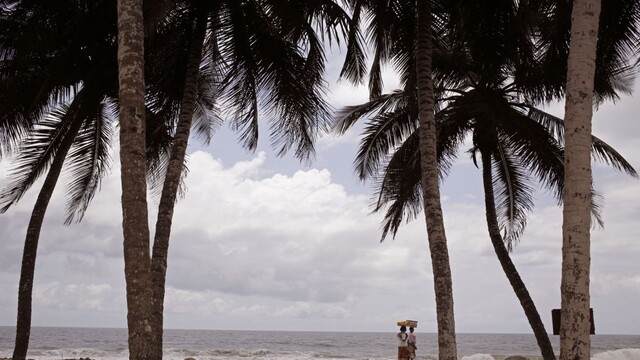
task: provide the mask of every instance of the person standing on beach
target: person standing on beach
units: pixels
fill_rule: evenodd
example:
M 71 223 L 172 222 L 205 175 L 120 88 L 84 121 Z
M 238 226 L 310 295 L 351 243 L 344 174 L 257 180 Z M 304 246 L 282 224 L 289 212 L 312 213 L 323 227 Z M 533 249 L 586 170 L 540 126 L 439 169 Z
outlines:
M 411 354 L 410 349 L 408 345 L 408 339 L 409 335 L 406 332 L 406 326 L 402 325 L 400 328 L 400 332 L 396 335 L 399 341 L 398 346 L 398 360 L 409 360 Z
M 416 355 L 416 348 L 417 350 L 416 341 L 416 337 L 414 334 L 414 327 L 410 327 L 409 330 L 410 333 L 407 340 L 408 346 L 410 350 L 410 359 L 414 359 Z

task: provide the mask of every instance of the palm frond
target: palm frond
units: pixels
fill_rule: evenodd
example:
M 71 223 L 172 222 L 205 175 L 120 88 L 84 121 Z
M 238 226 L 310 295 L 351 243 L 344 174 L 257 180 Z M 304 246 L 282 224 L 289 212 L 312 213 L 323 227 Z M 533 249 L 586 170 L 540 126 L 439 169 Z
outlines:
M 518 241 L 526 226 L 527 218 L 527 214 L 532 210 L 533 206 L 532 194 L 534 190 L 530 183 L 526 169 L 520 162 L 516 155 L 511 152 L 509 148 L 498 144 L 495 151 L 492 155 L 493 162 L 492 166 L 493 170 L 493 184 L 495 191 L 496 208 L 500 227 L 503 238 L 509 251 Z
M 359 84 L 363 82 L 366 72 L 366 57 L 363 49 L 364 45 L 364 39 L 360 29 L 362 6 L 362 0 L 357 0 L 352 3 L 352 13 L 347 41 L 347 50 L 344 63 L 340 73 L 340 78 L 345 78 L 353 84 Z
M 401 225 L 414 219 L 422 210 L 422 197 L 419 147 L 418 132 L 414 131 L 391 156 L 374 183 L 375 192 L 377 199 L 373 207 L 375 213 L 386 207 L 385 216 L 382 222 L 382 230 L 381 241 L 383 241 L 390 232 L 394 238 Z
M 220 126 L 222 124 L 222 120 L 213 101 L 211 101 L 212 97 L 206 97 L 200 96 L 195 105 L 193 121 L 192 125 L 195 135 L 202 140 L 204 144 L 209 144 L 215 132 Z
M 597 137 L 592 135 L 592 146 L 591 144 L 592 157 L 597 161 L 603 162 L 604 164 L 609 165 L 634 177 L 639 177 L 636 171 L 632 166 L 624 157 L 611 146 Z M 557 117 L 532 107 L 528 107 L 528 112 L 527 117 L 543 125 L 557 140 L 559 144 L 564 145 L 564 133 L 563 120 Z
M 373 62 L 369 72 L 369 98 L 374 99 L 378 98 L 382 94 L 383 86 L 381 58 L 382 56 L 380 49 L 379 51 L 377 48 L 373 58 Z
M 246 148 L 253 150 L 257 146 L 258 132 L 258 87 L 257 80 L 258 66 L 255 54 L 251 50 L 252 40 L 244 27 L 246 26 L 243 11 L 237 3 L 220 13 L 216 31 L 218 44 L 217 49 L 221 57 L 229 59 L 227 72 L 221 82 L 221 101 L 223 105 L 232 116 L 232 128 L 236 131 L 240 131 L 240 140 Z M 237 23 L 241 26 L 233 26 Z
M 173 139 L 172 130 L 169 126 L 170 120 L 175 117 L 172 111 L 167 108 L 161 108 L 165 111 L 155 112 L 148 106 L 145 113 L 146 129 L 146 163 L 147 183 L 152 197 L 159 198 L 164 182 L 164 178 L 169 161 L 170 150 Z
M 337 112 L 332 129 L 339 134 L 343 134 L 355 124 L 359 120 L 376 115 L 382 112 L 390 112 L 403 105 L 407 100 L 403 91 L 394 91 L 394 92 L 382 95 L 376 98 L 362 104 L 344 107 Z
M 419 141 L 418 132 L 414 130 L 391 155 L 387 156 L 388 161 L 382 165 L 375 178 L 374 184 L 376 199 L 373 212 L 377 212 L 386 207 L 385 217 L 383 221 L 381 242 L 390 232 L 394 238 L 401 224 L 414 220 L 423 208 L 422 197 Z M 458 148 L 462 143 L 466 129 L 455 119 L 447 119 L 444 110 L 436 114 L 438 139 L 437 149 L 439 178 L 443 181 L 456 156 Z
M 561 203 L 564 184 L 564 150 L 557 138 L 562 138 L 563 130 L 556 127 L 557 123 L 553 121 L 554 117 L 544 115 L 545 113 L 539 111 L 535 112 L 530 111 L 526 116 L 516 112 L 509 120 L 501 122 L 501 129 L 504 134 L 501 139 L 505 147 L 509 147 L 513 153 L 536 179 L 547 189 L 553 193 L 559 204 Z M 544 119 L 551 119 L 551 123 L 546 123 Z M 554 136 L 557 130 L 559 135 Z
M 592 157 L 596 160 L 613 167 L 617 170 L 622 171 L 635 178 L 638 178 L 638 174 L 631 164 L 617 151 L 611 146 L 595 136 L 592 136 L 592 143 L 591 147 Z
M 9 172 L 10 180 L 0 195 L 0 214 L 4 212 L 21 199 L 24 194 L 43 173 L 47 170 L 63 143 L 73 141 L 75 134 L 70 133 L 73 124 L 82 121 L 69 106 L 63 105 L 52 111 L 29 132 L 20 149 Z M 81 101 L 78 95 L 74 100 L 76 104 Z
M 604 228 L 604 220 L 602 216 L 602 212 L 604 207 L 604 196 L 593 188 L 592 184 L 591 197 L 591 216 L 593 227 Z
M 110 122 L 113 118 L 114 114 L 109 111 L 109 105 L 103 102 L 97 104 L 89 103 L 83 105 L 92 109 L 96 112 L 88 115 L 84 125 L 77 134 L 73 145 L 67 156 L 68 165 L 66 170 L 71 180 L 67 183 L 67 217 L 65 221 L 67 225 L 74 221 L 81 221 L 87 208 L 100 186 L 101 179 L 106 175 L 111 163 L 110 152 L 110 147 L 113 137 L 113 126 Z
M 528 110 L 527 117 L 537 122 L 550 132 L 554 137 L 560 144 L 564 144 L 564 127 L 562 119 L 543 111 L 531 106 L 528 106 L 527 109 Z
M 417 19 L 416 15 L 417 11 L 415 2 L 407 1 L 392 1 L 392 15 L 388 23 L 389 33 L 388 37 L 391 39 L 391 64 L 398 75 L 400 80 L 400 85 L 409 93 L 415 92 L 416 86 L 416 65 L 415 48 Z M 434 36 L 434 50 L 439 39 Z M 437 29 L 432 29 L 433 34 L 438 34 Z M 434 66 L 434 74 L 437 73 Z
M 637 45 L 640 41 L 640 5 L 636 0 L 602 1 L 598 37 L 598 44 L 596 56 L 596 68 L 594 82 L 594 88 L 595 100 L 599 102 L 609 99 L 615 100 L 620 92 L 626 93 L 629 89 L 629 82 L 635 75 L 631 60 Z M 539 66 L 536 70 L 536 79 L 529 85 L 542 90 L 533 92 L 536 101 L 549 101 L 563 96 L 566 82 L 567 62 L 569 47 L 570 27 L 572 3 L 568 1 L 558 1 L 539 0 L 530 2 L 533 8 L 540 12 L 538 27 L 538 44 Z
M 396 149 L 417 127 L 416 121 L 410 117 L 408 113 L 402 107 L 392 112 L 388 112 L 379 114 L 367 122 L 364 127 L 362 137 L 354 163 L 356 172 L 361 180 L 364 181 L 376 174 L 380 165 L 388 155 Z

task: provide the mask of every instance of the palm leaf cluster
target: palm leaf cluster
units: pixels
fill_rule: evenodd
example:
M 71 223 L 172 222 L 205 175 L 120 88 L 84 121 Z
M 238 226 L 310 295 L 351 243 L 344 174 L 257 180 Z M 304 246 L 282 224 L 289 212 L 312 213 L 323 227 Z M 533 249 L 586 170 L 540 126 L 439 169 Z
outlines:
M 329 107 L 324 98 L 325 43 L 339 42 L 347 33 L 349 18 L 342 7 L 330 0 L 224 1 L 184 1 L 145 2 L 146 44 L 146 139 L 148 175 L 152 190 L 162 194 L 160 213 L 171 214 L 176 195 L 181 189 L 171 184 L 181 183 L 186 173 L 185 151 L 191 129 L 206 142 L 210 140 L 216 127 L 225 121 L 238 131 L 241 142 L 251 150 L 256 149 L 261 119 L 267 119 L 272 144 L 281 155 L 290 150 L 301 160 L 310 160 L 314 153 L 313 143 L 319 134 L 327 129 L 330 119 Z M 5 211 L 20 200 L 23 195 L 42 175 L 46 175 L 27 235 L 20 288 L 27 292 L 20 295 L 17 343 L 15 357 L 24 357 L 28 343 L 30 316 L 31 287 L 38 239 L 45 210 L 63 168 L 69 177 L 67 223 L 81 219 L 110 164 L 109 155 L 117 113 L 116 0 L 47 2 L 2 0 L 0 4 L 0 25 L 5 29 L 0 36 L 0 158 L 11 155 L 12 165 L 9 182 L 0 195 L 0 211 Z M 166 270 L 166 253 L 154 247 L 153 262 Z M 167 248 L 169 232 L 164 230 L 164 239 L 156 239 L 160 249 Z M 158 218 L 158 226 L 170 230 L 171 218 Z M 158 276 L 157 283 L 164 287 L 163 273 Z M 155 294 L 162 300 L 164 291 Z
M 632 0 L 602 1 L 598 37 L 594 89 L 595 103 L 601 103 L 606 100 L 617 100 L 620 94 L 629 94 L 640 63 L 634 60 L 640 53 L 640 29 L 638 25 L 640 21 L 640 2 Z M 537 13 L 536 42 L 537 61 L 535 66 L 544 70 L 536 73 L 538 77 L 530 80 L 539 85 L 529 89 L 528 94 L 535 100 L 545 100 L 561 98 L 565 91 L 570 34 L 572 1 L 559 1 L 538 0 L 530 2 L 530 6 Z
M 501 228 L 506 242 L 510 245 L 518 240 L 526 224 L 526 216 L 533 206 L 532 197 L 538 184 L 551 190 L 556 200 L 561 201 L 564 178 L 562 120 L 535 107 L 539 101 L 549 101 L 562 95 L 564 82 L 555 72 L 566 74 L 566 60 L 568 45 L 560 47 L 561 37 L 568 34 L 569 26 L 566 10 L 570 13 L 570 2 L 559 3 L 542 1 L 486 3 L 482 1 L 444 1 L 435 9 L 433 66 L 437 95 L 438 159 L 441 178 L 445 177 L 466 139 L 471 141 L 470 153 L 475 162 L 479 153 L 489 153 L 492 163 Z M 343 133 L 359 121 L 364 121 L 362 139 L 353 165 L 361 180 L 373 182 L 375 195 L 374 212 L 386 209 L 382 230 L 382 240 L 390 233 L 395 236 L 401 224 L 414 218 L 422 209 L 415 86 L 411 85 L 412 67 L 414 63 L 413 40 L 387 34 L 409 33 L 415 16 L 411 11 L 403 12 L 400 4 L 388 7 L 397 21 L 376 27 L 376 20 L 370 19 L 369 35 L 376 51 L 370 73 L 371 100 L 364 104 L 346 107 L 338 112 L 333 130 Z M 601 28 L 602 35 L 612 40 L 601 45 L 598 70 L 599 81 L 607 86 L 596 87 L 596 91 L 603 100 L 629 90 L 635 71 L 630 54 L 637 46 L 640 8 L 637 2 L 623 1 L 603 6 L 605 19 L 611 25 Z M 592 147 L 594 158 L 634 176 L 636 172 L 617 151 L 595 136 Z M 386 94 L 380 94 L 379 64 L 389 59 L 399 75 L 403 89 Z M 621 22 L 611 21 L 612 14 L 624 14 Z M 549 57 L 554 55 L 565 59 L 558 64 Z M 370 17 L 376 18 L 376 10 L 369 10 Z M 551 23 L 556 32 L 550 31 Z
M 56 4 L 48 2 L 12 2 L 3 7 L 4 16 L 0 19 L 5 30 L 0 41 L 0 90 L 0 137 L 4 154 L 13 153 L 15 157 L 11 180 L 0 196 L 3 212 L 18 201 L 39 176 L 43 175 L 55 160 L 62 161 L 66 158 L 74 165 L 68 166 L 69 176 L 75 180 L 69 182 L 68 222 L 81 217 L 110 164 L 109 151 L 112 136 L 113 102 L 115 88 L 115 37 L 101 37 L 113 27 L 114 11 L 109 12 L 102 2 L 77 3 L 73 1 Z
M 201 99 L 225 110 L 217 115 L 218 120 L 225 119 L 238 131 L 241 142 L 252 151 L 257 145 L 260 117 L 266 117 L 270 130 L 271 141 L 281 155 L 293 148 L 296 157 L 307 160 L 313 153 L 313 140 L 328 127 L 330 116 L 329 108 L 323 97 L 325 84 L 322 78 L 326 62 L 323 40 L 337 41 L 348 26 L 348 15 L 336 4 L 330 1 L 282 1 L 264 2 L 242 1 L 181 1 L 175 5 L 162 20 L 161 26 L 153 38 L 153 45 L 149 55 L 153 65 L 148 67 L 152 108 L 157 112 L 178 114 L 183 87 L 174 85 L 186 83 L 186 65 L 198 22 L 206 28 L 200 67 L 199 86 L 206 90 Z M 206 129 L 197 115 L 194 120 L 199 129 Z M 196 115 L 205 114 L 214 107 L 198 109 Z M 317 27 L 323 27 L 323 33 L 318 33 Z
M 502 267 L 527 316 L 545 360 L 555 359 L 554 350 L 533 301 L 508 254 L 523 234 L 537 184 L 552 191 L 558 202 L 562 201 L 564 182 L 564 141 L 562 120 L 537 109 L 536 105 L 561 98 L 565 92 L 572 1 L 458 1 L 429 1 L 432 8 L 433 51 L 431 55 L 436 111 L 436 154 L 440 179 L 444 179 L 463 146 L 470 142 L 468 152 L 483 174 L 486 214 L 490 240 Z M 393 1 L 351 1 L 355 19 L 362 18 L 374 55 L 369 74 L 370 102 L 347 107 L 338 112 L 333 130 L 343 133 L 360 121 L 364 121 L 361 141 L 354 165 L 360 180 L 373 182 L 375 195 L 373 212 L 385 211 L 382 227 L 382 241 L 389 234 L 395 236 L 401 224 L 413 220 L 425 207 L 422 158 L 418 128 L 418 96 L 415 78 L 416 58 L 416 11 L 411 4 Z M 619 92 L 629 92 L 638 63 L 634 64 L 630 56 L 639 49 L 638 26 L 640 3 L 633 1 L 604 2 L 599 37 L 595 87 L 596 101 L 615 98 Z M 637 173 L 623 157 L 600 139 L 592 137 L 592 156 L 637 178 Z M 400 78 L 401 90 L 382 94 L 381 65 L 390 63 Z M 353 81 L 363 81 L 366 71 L 363 55 L 355 62 L 345 65 L 342 75 Z M 599 197 L 592 190 L 592 212 L 600 224 Z M 348 49 L 355 53 L 359 48 L 359 38 L 352 32 Z
M 152 189 L 163 193 L 160 205 L 169 218 L 157 220 L 165 239 L 156 239 L 152 261 L 157 268 L 166 269 L 166 252 L 175 196 L 186 173 L 185 155 L 191 131 L 208 143 L 218 125 L 226 122 L 238 132 L 241 143 L 250 150 L 256 149 L 262 124 L 267 123 L 271 143 L 280 156 L 291 150 L 297 158 L 308 162 L 313 156 L 315 139 L 330 127 L 331 111 L 324 97 L 325 44 L 345 42 L 347 50 L 341 77 L 355 83 L 369 83 L 370 102 L 341 109 L 333 126 L 341 133 L 366 118 L 363 137 L 354 165 L 360 179 L 373 181 L 376 195 L 374 211 L 386 210 L 381 237 L 395 236 L 401 224 L 416 217 L 423 207 L 418 130 L 418 102 L 416 72 L 417 3 L 397 0 L 345 0 L 340 4 L 331 0 L 178 0 L 145 2 L 146 139 L 147 169 Z M 509 249 L 523 233 L 537 183 L 550 190 L 561 202 L 564 178 L 562 121 L 535 107 L 564 95 L 572 1 L 536 1 L 443 0 L 429 2 L 433 40 L 432 63 L 435 87 L 439 175 L 443 180 L 468 139 L 474 163 L 480 158 L 497 211 L 497 224 Z M 64 167 L 69 178 L 66 224 L 81 219 L 111 164 L 110 152 L 117 115 L 117 21 L 115 0 L 0 0 L 0 87 L 0 158 L 12 158 L 10 181 L 0 194 L 0 213 L 15 205 L 39 178 L 47 174 L 33 217 L 40 216 L 31 247 L 35 247 L 47 202 Z M 640 62 L 630 60 L 640 52 L 640 2 L 629 0 L 603 2 L 594 92 L 598 103 L 629 91 Z M 593 157 L 621 171 L 638 176 L 629 163 L 608 144 L 593 136 Z M 400 79 L 400 89 L 385 95 L 381 71 L 390 64 Z M 155 281 L 164 289 L 164 271 Z M 163 299 L 163 291 L 154 295 Z

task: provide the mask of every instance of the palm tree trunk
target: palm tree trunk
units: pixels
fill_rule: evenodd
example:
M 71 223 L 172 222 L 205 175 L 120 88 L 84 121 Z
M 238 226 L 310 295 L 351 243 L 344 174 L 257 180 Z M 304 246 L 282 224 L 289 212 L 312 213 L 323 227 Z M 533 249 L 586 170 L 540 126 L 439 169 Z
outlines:
M 598 29 L 601 4 L 599 0 L 575 0 L 573 4 L 570 49 L 568 57 L 564 129 L 565 137 L 565 178 L 563 216 L 563 230 L 561 300 L 560 359 L 590 359 L 590 297 L 589 288 L 590 266 L 591 176 L 591 127 L 593 92 Z
M 83 118 L 77 117 L 72 123 L 63 141 L 54 158 L 38 196 L 31 215 L 27 230 L 22 260 L 18 294 L 18 306 L 15 345 L 12 360 L 25 360 L 29 346 L 31 323 L 33 283 L 39 238 L 44 218 L 47 208 L 61 172 L 67 155 L 83 122 Z M 78 93 L 66 116 L 75 116 L 81 95 Z
M 440 199 L 436 143 L 436 125 L 434 109 L 434 99 L 432 73 L 432 49 L 431 16 L 428 0 L 419 0 L 417 13 L 418 19 L 416 53 L 417 89 L 418 93 L 419 127 L 421 170 L 421 182 L 425 211 L 425 215 L 434 281 L 437 314 L 439 359 L 448 360 L 457 360 L 457 354 L 452 283 L 447 244 Z
M 149 343 L 151 339 L 151 283 L 148 214 L 146 196 L 146 176 L 145 129 L 144 38 L 142 0 L 118 0 L 118 41 L 120 128 L 120 150 L 122 197 L 125 273 L 127 297 L 127 314 L 130 360 L 151 360 Z
M 202 55 L 203 44 L 206 34 L 207 14 L 203 13 L 197 20 L 196 32 L 192 42 L 187 65 L 184 88 L 181 104 L 179 119 L 172 145 L 169 163 L 165 177 L 160 203 L 153 246 L 153 254 L 151 267 L 153 292 L 152 310 L 153 314 L 152 323 L 154 329 L 153 333 L 152 352 L 153 359 L 162 359 L 163 317 L 163 304 L 164 300 L 168 250 L 174 207 L 181 178 L 197 96 L 199 72 Z
M 490 154 L 482 152 L 483 180 L 485 202 L 486 216 L 490 238 L 495 252 L 504 272 L 508 279 L 523 309 L 536 338 L 539 347 L 544 360 L 557 360 L 547 332 L 533 301 L 512 260 L 501 236 L 496 213 L 495 200 L 492 178 L 491 158 Z

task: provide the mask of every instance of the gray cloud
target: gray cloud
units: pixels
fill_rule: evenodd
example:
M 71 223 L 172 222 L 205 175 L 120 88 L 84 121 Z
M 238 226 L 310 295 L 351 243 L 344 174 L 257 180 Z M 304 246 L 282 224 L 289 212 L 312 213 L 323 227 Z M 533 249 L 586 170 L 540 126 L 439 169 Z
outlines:
M 379 244 L 379 215 L 369 215 L 370 190 L 355 181 L 351 169 L 356 137 L 344 143 L 327 143 L 320 148 L 316 165 L 301 170 L 295 161 L 276 159 L 270 151 L 253 155 L 214 146 L 204 151 L 191 151 L 186 197 L 177 204 L 169 256 L 166 303 L 167 327 L 235 329 L 390 330 L 398 319 L 413 318 L 421 320 L 421 331 L 435 331 L 435 311 L 431 267 L 423 217 L 401 228 L 396 239 Z M 105 182 L 82 223 L 63 227 L 64 189 L 58 189 L 52 200 L 43 231 L 36 270 L 33 324 L 59 326 L 126 326 L 122 248 L 119 171 L 116 165 L 111 176 Z M 479 173 L 463 154 L 442 187 L 443 206 L 453 274 L 457 329 L 461 332 L 529 332 L 528 324 L 491 248 L 486 229 Z M 605 227 L 592 232 L 592 298 L 598 332 L 640 334 L 640 315 L 635 310 L 640 299 L 640 269 L 636 266 L 640 251 L 636 233 L 640 210 L 640 182 L 605 168 L 596 167 L 596 187 L 605 195 Z M 549 330 L 551 309 L 560 307 L 561 211 L 547 195 L 539 194 L 525 234 L 512 256 Z M 0 217 L 3 248 L 0 254 L 0 325 L 14 324 L 20 261 L 26 226 L 38 187 L 37 183 L 19 205 Z M 636 167 L 640 167 L 640 133 L 632 115 L 640 112 L 639 102 L 624 98 L 617 106 L 603 105 L 596 115 L 595 128 L 600 136 L 620 150 Z M 0 177 L 6 176 L 7 163 L 0 163 Z M 364 95 L 354 93 L 354 99 L 344 97 L 345 104 Z

